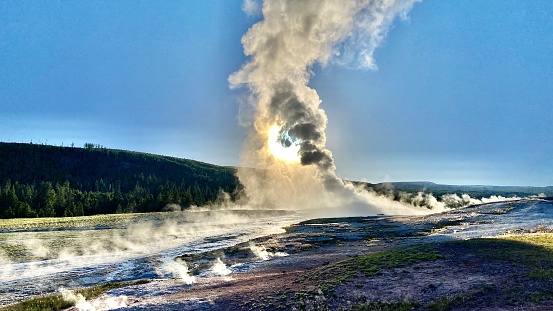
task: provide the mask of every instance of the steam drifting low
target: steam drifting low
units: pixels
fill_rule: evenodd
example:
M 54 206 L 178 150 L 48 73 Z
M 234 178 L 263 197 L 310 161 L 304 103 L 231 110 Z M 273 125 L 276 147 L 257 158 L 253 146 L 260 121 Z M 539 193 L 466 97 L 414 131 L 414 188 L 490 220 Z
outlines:
M 242 108 L 253 116 L 248 122 L 251 131 L 242 156 L 242 167 L 253 167 L 258 169 L 240 169 L 238 174 L 251 204 L 258 206 L 277 206 L 281 208 L 312 208 L 362 205 L 374 212 L 410 214 L 414 212 L 403 204 L 387 202 L 376 207 L 370 195 L 357 190 L 337 177 L 332 153 L 326 147 L 325 129 L 327 124 L 327 116 L 320 107 L 321 101 L 316 91 L 306 85 L 313 74 L 311 69 L 315 64 L 326 65 L 330 63 L 361 69 L 377 69 L 372 54 L 385 37 L 391 24 L 398 16 L 404 18 L 416 0 L 369 0 L 347 1 L 338 0 L 306 1 L 277 0 L 264 2 L 262 8 L 263 20 L 252 26 L 242 39 L 245 54 L 251 58 L 240 69 L 229 77 L 230 88 L 247 87 L 249 95 Z

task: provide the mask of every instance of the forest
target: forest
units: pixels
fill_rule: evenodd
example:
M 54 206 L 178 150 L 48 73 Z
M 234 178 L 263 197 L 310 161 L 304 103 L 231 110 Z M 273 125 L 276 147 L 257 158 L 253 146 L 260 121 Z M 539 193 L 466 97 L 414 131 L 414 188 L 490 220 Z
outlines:
M 97 144 L 87 143 L 83 148 L 17 143 L 0 143 L 0 218 L 41 217 L 61 217 L 134 212 L 152 212 L 206 205 L 219 199 L 226 192 L 233 200 L 239 188 L 239 182 L 235 175 L 235 168 L 218 166 L 192 160 L 128 151 L 109 149 Z

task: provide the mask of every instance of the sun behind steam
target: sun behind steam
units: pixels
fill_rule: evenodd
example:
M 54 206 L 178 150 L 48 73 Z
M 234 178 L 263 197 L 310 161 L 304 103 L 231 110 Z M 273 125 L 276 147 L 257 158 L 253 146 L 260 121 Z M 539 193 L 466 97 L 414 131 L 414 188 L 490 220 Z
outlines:
M 271 154 L 276 158 L 283 161 L 287 162 L 298 163 L 300 162 L 300 158 L 298 154 L 299 150 L 300 150 L 299 139 L 289 135 L 287 132 L 277 125 L 273 125 L 269 130 L 268 135 L 268 148 Z
M 238 71 L 228 77 L 230 89 L 246 87 L 249 92 L 244 111 L 251 130 L 245 143 L 237 175 L 243 187 L 250 206 L 289 209 L 340 209 L 339 215 L 344 215 L 343 209 L 349 208 L 358 215 L 384 213 L 405 215 L 414 213 L 404 205 L 398 206 L 376 200 L 363 189 L 357 189 L 353 184 L 344 182 L 337 174 L 331 151 L 327 149 L 325 131 L 328 120 L 324 110 L 320 107 L 322 100 L 309 83 L 315 65 L 324 68 L 328 63 L 376 70 L 373 53 L 383 40 L 396 17 L 404 18 L 417 0 L 327 0 L 307 1 L 285 0 L 264 0 L 262 8 L 263 18 L 250 28 L 242 38 L 245 56 L 249 58 Z

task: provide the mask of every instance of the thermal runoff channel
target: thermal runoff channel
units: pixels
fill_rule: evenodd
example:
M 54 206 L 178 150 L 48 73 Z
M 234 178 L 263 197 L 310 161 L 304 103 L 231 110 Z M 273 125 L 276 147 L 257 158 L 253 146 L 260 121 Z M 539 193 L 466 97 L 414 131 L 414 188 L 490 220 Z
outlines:
M 229 77 L 230 88 L 245 87 L 248 96 L 241 110 L 251 130 L 241 158 L 241 166 L 255 169 L 240 169 L 238 175 L 252 204 L 282 208 L 307 209 L 341 207 L 347 206 L 365 209 L 365 213 L 420 213 L 405 205 L 389 202 L 375 202 L 376 198 L 357 190 L 352 184 L 344 183 L 337 175 L 332 153 L 326 147 L 326 134 L 327 117 L 324 110 L 320 108 L 321 100 L 316 91 L 307 85 L 313 74 L 312 67 L 318 64 L 323 67 L 330 63 L 355 69 L 377 69 L 372 54 L 384 38 L 396 17 L 405 17 L 414 4 L 415 0 L 345 1 L 337 0 L 307 1 L 277 0 L 263 2 L 262 12 L 263 19 L 251 27 L 242 39 L 245 55 L 250 58 L 240 69 Z

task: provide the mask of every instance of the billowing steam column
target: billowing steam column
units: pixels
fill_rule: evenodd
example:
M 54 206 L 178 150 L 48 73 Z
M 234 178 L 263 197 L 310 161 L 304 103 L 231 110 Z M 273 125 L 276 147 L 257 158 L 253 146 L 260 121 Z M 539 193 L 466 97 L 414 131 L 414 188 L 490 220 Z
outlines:
M 314 208 L 344 204 L 344 196 L 337 193 L 348 192 L 345 185 L 336 175 L 332 153 L 325 148 L 326 142 L 325 129 L 328 122 L 325 113 L 320 107 L 321 101 L 316 91 L 307 85 L 312 73 L 310 69 L 317 62 L 324 66 L 330 61 L 343 65 L 375 69 L 372 54 L 385 35 L 389 26 L 397 15 L 405 15 L 413 5 L 414 0 L 362 0 L 356 1 L 330 0 L 312 1 L 272 0 L 263 2 L 263 20 L 252 26 L 242 39 L 245 55 L 251 57 L 240 70 L 229 76 L 230 88 L 245 86 L 250 94 L 248 103 L 253 113 L 250 136 L 243 151 L 241 166 L 255 169 L 241 169 L 238 174 L 252 205 L 285 208 Z
M 283 155 L 298 162 L 302 165 L 313 165 L 317 167 L 319 176 L 329 180 L 336 179 L 334 172 L 335 168 L 331 152 L 325 149 L 326 140 L 325 131 L 327 119 L 323 110 L 319 108 L 320 100 L 316 92 L 305 85 L 295 85 L 288 81 L 282 81 L 273 87 L 273 93 L 269 100 L 263 122 L 275 124 L 270 126 L 267 139 L 267 145 L 269 154 L 278 160 Z M 282 146 L 282 148 L 274 148 L 274 144 Z

